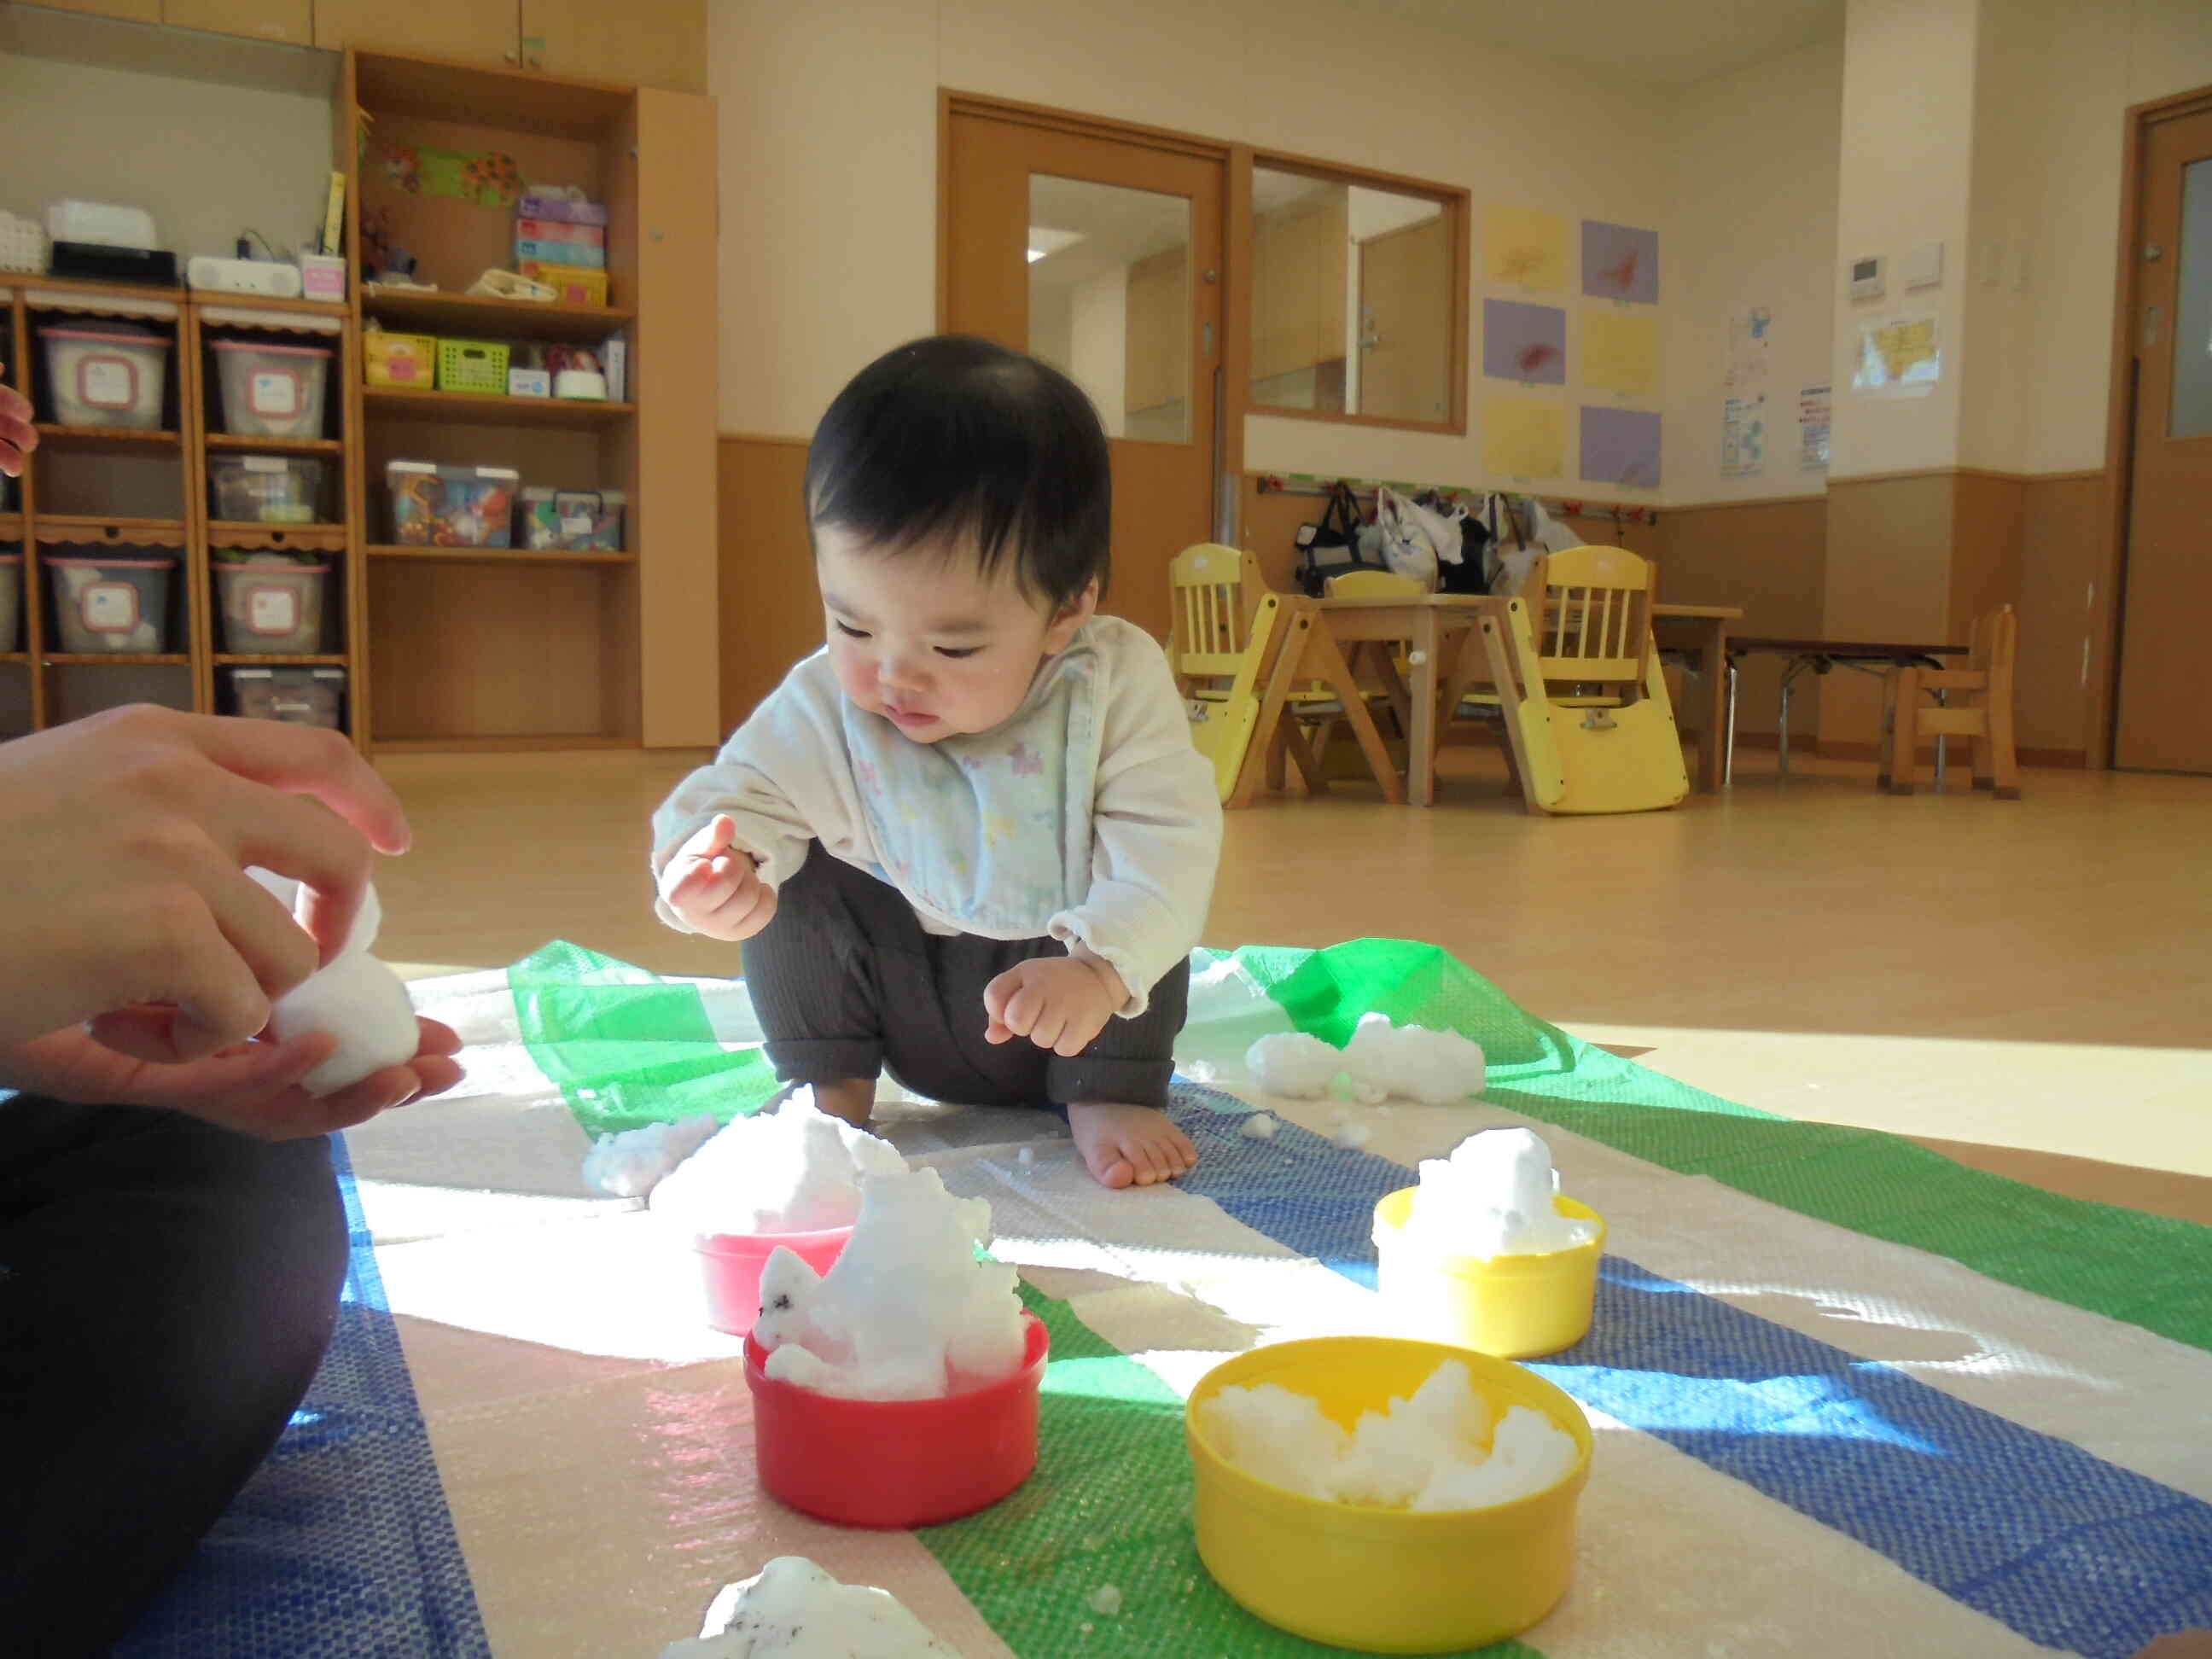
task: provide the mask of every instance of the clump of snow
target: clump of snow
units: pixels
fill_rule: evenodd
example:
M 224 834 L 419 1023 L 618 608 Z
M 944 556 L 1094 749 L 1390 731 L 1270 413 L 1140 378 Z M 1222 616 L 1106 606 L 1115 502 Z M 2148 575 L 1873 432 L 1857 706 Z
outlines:
M 329 1034 L 336 1042 L 332 1053 L 301 1079 L 301 1087 L 319 1099 L 414 1057 L 421 1046 L 420 1028 L 405 985 L 388 966 L 369 954 L 380 930 L 382 912 L 375 888 L 365 885 L 360 908 L 337 957 L 272 1005 L 270 1034 L 281 1042 L 318 1032 Z M 293 912 L 304 927 L 307 895 L 300 882 L 251 866 L 244 872 Z
M 1247 1116 L 1240 1126 L 1239 1133 L 1245 1138 L 1263 1140 L 1273 1139 L 1279 1127 L 1278 1120 L 1270 1114 L 1260 1110 Z
M 953 1199 L 935 1170 L 900 1170 L 863 1176 L 860 1216 L 843 1253 L 823 1276 L 790 1250 L 774 1251 L 763 1270 L 762 1315 L 752 1333 L 768 1352 L 767 1376 L 817 1392 L 850 1398 L 890 1400 L 939 1397 L 999 1381 L 1020 1368 L 1027 1341 L 1014 1267 L 977 1259 L 977 1249 L 989 1243 L 991 1221 L 987 1200 Z
M 1364 1018 L 1346 1048 L 1341 1050 L 1304 1033 L 1273 1033 L 1253 1042 L 1245 1064 L 1263 1092 L 1285 1098 L 1323 1098 L 1339 1088 L 1358 1104 L 1371 1105 L 1395 1097 L 1432 1105 L 1453 1104 L 1482 1091 L 1486 1084 L 1485 1059 L 1480 1046 L 1457 1033 L 1415 1026 L 1394 1027 L 1384 1015 Z
M 583 1163 L 582 1176 L 585 1183 L 593 1190 L 612 1197 L 644 1197 L 717 1131 L 714 1116 L 703 1114 L 678 1121 L 657 1123 L 597 1136 Z
M 1595 1223 L 1558 1214 L 1554 1202 L 1559 1182 L 1547 1146 L 1532 1129 L 1519 1127 L 1482 1131 L 1462 1141 L 1447 1160 L 1424 1160 L 1405 1233 L 1437 1253 L 1481 1258 L 1564 1250 L 1585 1243 L 1596 1236 Z
M 860 1181 L 870 1175 L 904 1172 L 904 1160 L 890 1144 L 816 1108 L 811 1089 L 800 1089 L 774 1113 L 739 1118 L 715 1133 L 651 1190 L 651 1211 L 698 1236 L 769 1234 L 824 1231 L 852 1224 L 861 1211 Z
M 1333 1138 L 1339 1146 L 1349 1150 L 1363 1149 L 1372 1139 L 1373 1131 L 1370 1125 L 1355 1119 L 1347 1119 L 1337 1124 Z
M 1099 1586 L 1089 1598 L 1088 1605 L 1093 1612 L 1109 1617 L 1119 1616 L 1123 1606 L 1123 1592 L 1116 1586 L 1109 1583 Z
M 1273 1383 L 1224 1388 L 1200 1407 L 1201 1425 L 1228 1462 L 1255 1478 L 1310 1498 L 1386 1510 L 1431 1511 L 1492 1507 L 1554 1486 L 1571 1470 L 1577 1453 L 1574 1440 L 1540 1412 L 1516 1404 L 1495 1423 L 1462 1360 L 1443 1361 L 1412 1395 L 1362 1414 L 1350 1432 L 1328 1417 L 1315 1399 Z
M 890 1593 L 878 1588 L 842 1584 L 809 1559 L 787 1556 L 773 1559 L 754 1577 L 725 1587 L 709 1607 L 700 1637 L 672 1643 L 664 1649 L 660 1659 L 959 1659 L 954 1650 L 939 1641 Z

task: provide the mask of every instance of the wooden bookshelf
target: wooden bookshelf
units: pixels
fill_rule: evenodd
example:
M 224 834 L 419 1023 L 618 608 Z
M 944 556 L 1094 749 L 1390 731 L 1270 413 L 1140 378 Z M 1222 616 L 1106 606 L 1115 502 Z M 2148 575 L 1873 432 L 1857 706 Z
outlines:
M 113 428 L 71 427 L 49 422 L 36 422 L 40 446 L 163 449 L 175 447 L 182 440 L 178 431 Z
M 599 349 L 618 331 L 630 344 L 625 400 L 589 402 L 368 386 L 355 368 L 348 394 L 364 440 L 349 483 L 358 538 L 349 544 L 365 586 L 356 668 L 374 753 L 709 745 L 720 738 L 714 389 L 715 193 L 712 105 L 702 98 L 355 49 L 341 69 L 335 163 L 348 173 L 349 268 L 362 272 L 361 221 L 380 222 L 435 291 L 355 283 L 356 325 L 441 337 Z M 486 270 L 513 268 L 513 213 L 404 187 L 386 164 L 388 150 L 412 144 L 501 155 L 531 181 L 579 186 L 607 207 L 609 307 L 498 300 L 465 292 Z M 516 470 L 523 487 L 622 491 L 627 501 L 622 550 L 570 552 L 399 544 L 392 539 L 385 468 L 394 460 Z M 357 106 L 368 123 L 364 142 L 349 113 Z
M 339 440 L 325 439 L 274 438 L 216 433 L 205 434 L 205 445 L 211 453 L 252 452 L 283 454 L 338 455 L 344 447 Z

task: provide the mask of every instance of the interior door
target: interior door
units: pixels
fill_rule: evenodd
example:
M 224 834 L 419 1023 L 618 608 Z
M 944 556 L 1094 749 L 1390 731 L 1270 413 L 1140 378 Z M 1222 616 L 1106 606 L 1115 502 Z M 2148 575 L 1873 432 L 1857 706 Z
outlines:
M 1359 244 L 1360 371 L 1358 408 L 1364 414 L 1425 422 L 1443 422 L 1450 419 L 1450 342 L 1452 252 L 1447 217 L 1441 214 Z
M 1184 547 L 1210 539 L 1215 516 L 1218 379 L 1220 343 L 1224 158 L 1165 140 L 1101 136 L 1058 126 L 1046 118 L 955 106 L 948 121 L 941 317 L 947 330 L 992 338 L 1037 356 L 1067 373 L 1096 402 L 1109 438 L 1115 495 L 1111 587 L 1104 606 L 1165 640 L 1170 626 L 1169 562 Z
M 2142 152 L 2135 408 L 2114 762 L 2122 768 L 2212 774 L 2212 107 L 2151 125 Z

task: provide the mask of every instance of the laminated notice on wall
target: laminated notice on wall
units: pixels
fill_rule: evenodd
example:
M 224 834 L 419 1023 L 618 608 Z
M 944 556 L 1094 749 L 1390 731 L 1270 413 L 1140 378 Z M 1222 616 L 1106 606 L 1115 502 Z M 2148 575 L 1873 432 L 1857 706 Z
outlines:
M 1938 320 L 1932 315 L 1863 321 L 1858 326 L 1859 342 L 1854 368 L 1854 390 L 1896 396 L 1927 395 L 1940 378 L 1941 364 Z

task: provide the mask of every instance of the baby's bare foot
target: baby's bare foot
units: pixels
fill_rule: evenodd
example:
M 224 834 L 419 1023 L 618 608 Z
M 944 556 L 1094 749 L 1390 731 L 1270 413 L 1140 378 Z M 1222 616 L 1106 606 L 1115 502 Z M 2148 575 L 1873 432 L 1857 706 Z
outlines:
M 870 1126 L 876 1087 L 875 1079 L 853 1079 L 810 1085 L 788 1085 L 770 1103 L 766 1111 L 776 1110 L 802 1087 L 811 1087 L 817 1109 L 864 1129 Z
M 1198 1159 L 1195 1147 L 1161 1110 L 1153 1108 L 1103 1103 L 1070 1104 L 1069 1121 L 1074 1140 L 1094 1178 L 1109 1188 L 1158 1184 L 1188 1172 Z

